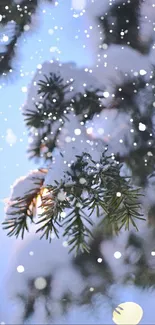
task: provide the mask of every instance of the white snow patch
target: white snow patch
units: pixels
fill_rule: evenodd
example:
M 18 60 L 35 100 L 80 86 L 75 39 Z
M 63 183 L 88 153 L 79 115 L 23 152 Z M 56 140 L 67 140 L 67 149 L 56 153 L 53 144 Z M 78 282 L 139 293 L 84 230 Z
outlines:
M 17 140 L 17 136 L 15 134 L 12 129 L 7 129 L 6 132 L 7 133 L 5 137 L 7 143 L 11 145 L 15 144 Z

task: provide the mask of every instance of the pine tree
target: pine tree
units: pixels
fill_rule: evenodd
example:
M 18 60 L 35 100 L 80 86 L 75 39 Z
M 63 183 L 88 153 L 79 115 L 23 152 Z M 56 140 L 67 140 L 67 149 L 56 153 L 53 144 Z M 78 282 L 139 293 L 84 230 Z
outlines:
M 155 286 L 153 267 L 150 261 L 150 249 L 154 252 L 154 205 L 149 200 L 149 189 L 154 187 L 154 109 L 155 105 L 154 96 L 154 66 L 149 65 L 148 72 L 143 69 L 129 73 L 118 72 L 118 80 L 112 80 L 111 92 L 112 96 L 108 94 L 105 80 L 98 80 L 96 74 L 88 74 L 88 69 L 78 69 L 73 65 L 54 62 L 52 64 L 44 63 L 42 69 L 42 74 L 36 74 L 28 96 L 28 103 L 23 110 L 23 115 L 31 140 L 28 151 L 31 159 L 35 159 L 44 167 L 31 173 L 14 186 L 7 210 L 7 216 L 3 224 L 9 236 L 15 235 L 24 237 L 25 231 L 30 230 L 33 223 L 37 233 L 51 242 L 54 234 L 60 240 L 64 237 L 69 248 L 72 266 L 76 267 L 86 284 L 81 293 L 81 298 L 75 297 L 73 293 L 68 290 L 60 297 L 61 313 L 65 313 L 72 304 L 83 305 L 91 304 L 98 293 L 109 298 L 112 308 L 116 308 L 116 301 L 110 294 L 110 289 L 116 280 L 112 268 L 101 253 L 101 245 L 108 240 L 115 244 L 116 235 L 121 235 L 126 229 L 126 255 L 124 262 L 128 267 L 128 272 L 119 278 L 118 282 L 125 283 L 132 283 L 143 288 Z M 146 4 L 141 0 L 110 3 L 108 10 L 102 12 L 102 2 L 98 0 L 100 4 L 100 15 L 93 17 L 96 24 L 99 24 L 99 48 L 103 56 L 114 45 L 119 48 L 126 47 L 146 57 L 151 49 L 153 38 L 151 33 L 149 40 L 145 41 L 140 29 L 143 23 L 142 7 Z M 104 112 L 116 112 L 127 121 L 124 136 L 119 142 L 125 145 L 121 148 L 108 140 L 102 135 L 96 137 L 92 131 L 96 116 L 101 117 Z M 18 297 L 24 302 L 25 309 L 22 316 L 22 321 L 27 320 L 34 311 L 35 302 L 44 297 L 47 317 L 52 318 L 52 313 L 48 306 L 52 301 L 49 288 L 52 284 L 52 275 L 47 274 L 45 278 L 47 285 L 43 290 L 37 290 L 35 284 L 36 279 L 32 278 L 28 280 L 29 293 Z M 138 234 L 134 231 L 141 228 L 141 223 L 146 225 L 149 239 L 143 240 L 143 231 Z M 6 52 L 8 56 L 6 70 L 14 52 L 8 48 Z M 150 229 L 145 221 L 147 212 Z M 94 279 L 97 274 L 99 280 L 96 284 Z M 39 197 L 41 206 L 37 207 Z M 38 6 L 35 2 L 33 11 Z M 149 210 L 145 211 L 148 204 Z

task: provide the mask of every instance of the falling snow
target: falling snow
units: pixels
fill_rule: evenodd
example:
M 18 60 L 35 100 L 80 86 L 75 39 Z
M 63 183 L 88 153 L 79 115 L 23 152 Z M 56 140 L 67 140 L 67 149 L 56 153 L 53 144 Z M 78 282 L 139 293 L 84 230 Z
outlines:
M 65 126 L 59 125 L 61 132 L 55 152 L 50 152 L 46 145 L 42 145 L 42 155 L 46 153 L 48 158 L 54 157 L 53 163 L 44 177 L 44 186 L 54 184 L 54 180 L 60 180 L 70 168 L 76 157 L 84 149 L 99 161 L 101 149 L 106 148 L 113 161 L 117 162 L 115 157 L 119 151 L 125 158 L 127 154 L 127 143 L 131 148 L 131 156 L 147 137 L 146 155 L 141 161 L 145 167 L 154 156 L 154 115 L 151 123 L 148 118 L 150 113 L 145 114 L 145 107 L 155 110 L 155 101 L 148 102 L 143 93 L 141 98 L 136 95 L 138 88 L 134 78 L 131 91 L 127 89 L 130 98 L 134 95 L 140 106 L 141 117 L 135 125 L 135 116 L 131 116 L 129 111 L 118 113 L 117 106 L 123 104 L 125 99 L 123 86 L 128 77 L 144 78 L 149 97 L 154 88 L 154 75 L 151 71 L 154 64 L 155 37 L 154 14 L 155 4 L 151 1 L 143 5 L 141 23 L 137 28 L 140 32 L 139 36 L 144 45 L 151 39 L 151 47 L 149 53 L 141 54 L 127 44 L 119 44 L 109 43 L 104 34 L 101 26 L 110 6 L 120 1 L 82 0 L 70 0 L 67 2 L 55 1 L 54 5 L 43 2 L 39 8 L 38 17 L 34 13 L 32 23 L 23 23 L 23 37 L 16 41 L 15 51 L 17 55 L 15 62 L 15 72 L 11 67 L 7 73 L 3 73 L 0 84 L 1 102 L 0 112 L 1 126 L 0 148 L 1 174 L 1 203 L 7 202 L 10 189 L 12 201 L 25 194 L 30 190 L 35 189 L 34 176 L 42 177 L 40 171 L 36 169 L 35 176 L 31 170 L 37 167 L 34 162 L 28 160 L 26 153 L 27 147 L 32 148 L 38 136 L 38 130 L 34 129 L 27 132 L 21 113 L 30 108 L 36 109 L 36 104 L 41 103 L 43 98 L 38 92 L 38 82 L 47 74 L 51 72 L 60 73 L 66 84 L 72 82 L 68 98 L 72 98 L 81 91 L 86 99 L 86 88 L 93 87 L 101 89 L 101 103 L 106 107 L 100 114 L 96 113 L 91 121 L 87 121 L 85 125 L 71 113 L 69 122 L 65 120 Z M 52 231 L 49 237 L 53 240 L 50 244 L 35 237 L 35 223 L 32 230 L 23 241 L 19 240 L 8 241 L 3 232 L 1 242 L 1 259 L 4 263 L 4 269 L 1 276 L 1 295 L 2 307 L 0 311 L 0 324 L 15 323 L 22 323 L 20 312 L 23 308 L 19 302 L 15 302 L 17 311 L 12 310 L 12 299 L 18 295 L 29 294 L 28 279 L 33 279 L 33 289 L 41 293 L 48 288 L 47 278 L 49 274 L 53 277 L 50 294 L 55 301 L 64 299 L 66 292 L 71 292 L 71 300 L 75 297 L 76 302 L 86 289 L 88 295 L 95 293 L 97 280 L 96 273 L 87 281 L 83 278 L 73 264 L 73 255 L 68 254 L 69 248 L 68 238 L 62 238 L 62 233 L 60 228 L 60 241 Z M 88 264 L 88 271 L 92 269 L 96 262 L 101 271 L 100 275 L 104 273 L 104 260 L 113 270 L 115 279 L 119 284 L 126 271 L 133 275 L 133 267 L 141 258 L 141 252 L 126 248 L 127 237 L 122 230 L 121 235 L 110 240 L 106 237 L 101 244 L 93 263 Z M 128 289 L 125 285 L 120 293 L 120 301 L 131 294 L 132 298 L 146 307 L 143 323 L 155 323 L 154 314 L 149 312 L 154 303 L 154 296 L 137 288 Z M 90 310 L 82 310 L 73 303 L 66 322 L 62 320 L 60 307 L 57 302 L 52 302 L 52 307 L 54 317 L 58 323 L 80 323 L 96 322 L 96 316 L 90 316 Z M 146 244 L 145 253 L 149 258 L 149 263 L 154 271 L 155 245 L 149 231 L 144 228 L 139 221 L 140 234 Z M 103 297 L 99 297 L 101 308 L 96 309 L 99 322 L 106 324 L 111 322 L 111 313 L 105 306 Z M 47 322 L 43 309 L 44 302 L 35 306 L 35 310 L 30 323 Z M 2 25 L 0 39 L 2 50 L 7 47 L 12 39 L 11 28 L 9 24 L 4 31 Z M 154 201 L 153 179 L 144 191 L 145 197 L 145 211 Z M 121 42 L 129 33 L 128 25 L 131 21 L 126 20 L 126 27 L 120 31 Z M 63 203 L 67 198 L 66 192 L 60 191 L 57 196 L 57 200 Z M 110 19 L 109 35 L 115 35 L 116 23 Z M 56 122 L 51 132 L 55 135 L 58 123 L 57 117 L 51 115 L 48 120 L 52 119 Z M 117 202 L 124 198 L 118 183 L 116 198 Z M 79 177 L 80 188 L 87 186 L 87 178 Z M 123 85 L 118 88 L 119 98 L 115 98 L 114 84 L 122 84 L 123 79 Z M 60 213 L 60 219 L 65 222 L 67 215 L 67 210 Z M 121 170 L 122 174 L 126 173 L 132 176 L 126 165 Z M 21 0 L 16 2 L 21 19 L 23 14 L 20 10 Z M 6 14 L 12 11 L 7 4 L 5 8 Z M 6 16 L 0 14 L 0 23 Z M 77 202 L 76 207 L 81 209 L 81 203 Z M 96 211 L 91 218 L 96 221 Z M 57 98 L 53 98 L 53 105 L 57 102 Z M 2 206 L 1 215 L 5 215 Z M 130 261 L 130 266 L 127 265 L 125 261 Z M 100 163 L 95 167 L 100 169 Z M 10 204 L 8 212 L 12 211 Z M 25 5 L 24 12 L 28 11 Z M 88 118 L 86 109 L 85 118 Z M 19 179 L 12 185 L 15 179 Z M 47 136 L 44 140 L 49 141 Z M 29 176 L 20 177 L 25 174 Z M 96 19 L 100 16 L 101 20 Z

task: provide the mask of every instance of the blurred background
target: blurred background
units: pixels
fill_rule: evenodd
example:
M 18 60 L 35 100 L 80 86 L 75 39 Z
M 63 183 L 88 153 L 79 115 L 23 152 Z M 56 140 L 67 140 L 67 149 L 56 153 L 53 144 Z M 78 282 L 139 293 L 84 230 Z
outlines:
M 98 261 L 93 267 L 92 274 L 88 273 L 89 263 L 87 255 L 73 261 L 69 257 L 64 243 L 40 241 L 32 231 L 23 239 L 8 238 L 1 225 L 0 239 L 0 324 L 114 324 L 113 315 L 114 308 L 121 303 L 133 302 L 142 307 L 143 314 L 138 324 L 155 324 L 154 304 L 155 290 L 155 245 L 154 226 L 155 222 L 154 195 L 154 183 L 147 183 L 148 175 L 154 172 L 154 162 L 144 168 L 139 162 L 146 159 L 146 153 L 151 152 L 154 156 L 154 141 L 150 139 L 150 134 L 154 135 L 153 114 L 152 110 L 154 93 L 154 67 L 155 59 L 154 55 L 155 5 L 152 0 L 144 1 L 138 23 L 133 14 L 135 8 L 137 16 L 136 0 L 131 2 L 129 26 L 130 35 L 119 26 L 116 18 L 117 10 L 110 11 L 112 7 L 124 2 L 105 0 L 103 5 L 100 1 L 79 0 L 37 1 L 24 1 L 24 9 L 32 3 L 32 17 L 31 21 L 23 22 L 15 18 L 15 13 L 9 15 L 9 9 L 13 2 L 1 0 L 0 9 L 0 158 L 0 217 L 2 222 L 5 216 L 4 207 L 6 199 L 9 197 L 12 185 L 20 177 L 26 175 L 29 171 L 41 167 L 32 160 L 28 160 L 27 151 L 29 139 L 22 114 L 22 108 L 25 104 L 32 80 L 42 67 L 45 61 L 74 62 L 78 68 L 93 70 L 94 76 L 105 85 L 105 90 L 109 92 L 117 86 L 115 93 L 117 100 L 112 104 L 117 108 L 122 105 L 135 108 L 128 124 L 123 114 L 116 120 L 115 113 L 104 112 L 100 121 L 94 116 L 94 137 L 98 130 L 104 129 L 104 139 L 107 144 L 111 143 L 111 150 L 123 153 L 119 158 L 126 156 L 127 165 L 136 179 L 138 185 L 143 186 L 146 199 L 146 212 L 151 228 L 142 226 L 141 237 L 134 233 L 123 234 L 117 239 L 104 233 L 104 239 L 99 237 L 92 246 L 92 256 L 97 256 Z M 136 140 L 132 141 L 132 148 L 126 152 L 122 147 L 121 141 L 125 128 L 132 134 L 131 130 L 135 129 L 139 151 L 134 151 Z M 110 32 L 110 25 L 115 17 L 117 31 L 120 27 L 122 35 L 128 35 L 128 39 L 123 40 L 114 30 Z M 141 137 L 139 126 L 140 121 L 142 129 L 148 123 L 149 138 Z M 88 282 L 89 293 L 79 301 L 82 291 L 84 281 Z M 152 141 L 150 151 L 145 152 L 143 144 L 147 141 Z M 140 94 L 138 99 L 132 101 L 132 96 L 136 89 Z M 101 16 L 101 9 L 104 16 L 106 12 L 107 21 L 102 19 L 98 22 L 96 17 Z M 143 119 L 138 110 L 139 106 L 146 109 Z M 55 272 L 57 263 L 56 255 L 60 256 L 62 261 Z M 143 76 L 149 76 L 149 82 L 145 78 L 144 85 L 140 83 Z M 131 146 L 130 141 L 124 141 L 126 149 Z M 85 271 L 86 280 L 78 271 L 81 266 L 81 274 Z M 20 31 L 16 30 L 15 23 L 22 27 Z M 128 17 L 125 11 L 123 16 L 128 24 Z M 22 0 L 14 2 L 16 6 L 22 4 Z M 131 78 L 124 80 L 125 73 Z M 103 36 L 100 31 L 99 26 L 103 28 Z M 133 114 L 136 122 L 132 125 Z M 134 30 L 140 30 L 139 34 L 135 34 Z M 124 97 L 124 104 L 119 102 Z M 121 87 L 123 94 L 118 93 Z

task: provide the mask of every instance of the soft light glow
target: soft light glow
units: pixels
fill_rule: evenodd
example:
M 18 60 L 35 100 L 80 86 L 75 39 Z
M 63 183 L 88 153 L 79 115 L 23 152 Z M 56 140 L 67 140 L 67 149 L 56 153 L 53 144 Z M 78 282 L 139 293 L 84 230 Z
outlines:
M 54 52 L 58 51 L 58 48 L 56 46 L 52 46 L 50 49 L 50 52 Z
M 155 251 L 152 251 L 151 254 L 153 256 L 155 256 Z
M 93 286 L 92 288 L 91 286 L 89 290 L 91 291 L 89 292 L 91 292 L 95 291 L 94 290 Z
M 68 243 L 69 242 L 65 241 L 62 243 L 63 247 L 68 247 Z
M 68 135 L 65 139 L 66 142 L 69 143 L 72 141 L 71 137 L 69 136 Z
M 98 134 L 103 135 L 104 133 L 104 129 L 102 128 L 100 128 L 97 130 Z
M 24 27 L 24 31 L 28 31 L 30 28 L 30 26 L 29 25 L 25 25 Z
M 51 36 L 54 32 L 54 30 L 53 29 L 49 29 L 48 32 Z
M 61 212 L 61 217 L 64 218 L 66 217 L 66 212 Z
M 38 64 L 37 67 L 38 69 L 42 69 L 42 65 L 40 64 Z
M 52 233 L 50 237 L 52 238 L 50 239 L 55 239 L 56 237 L 55 233 Z
M 97 261 L 98 263 L 102 263 L 102 258 L 98 258 Z
M 84 184 L 86 183 L 86 179 L 84 178 L 80 178 L 79 181 L 79 183 L 83 185 Z
M 23 265 L 19 265 L 17 268 L 17 272 L 19 273 L 23 273 L 24 271 L 25 270 Z
M 21 88 L 22 92 L 26 93 L 27 91 L 27 87 L 24 86 Z
M 140 320 L 141 320 L 143 315 L 143 311 L 141 307 L 137 304 L 133 302 L 124 302 L 126 303 L 122 303 L 119 305 L 117 307 L 113 312 L 113 322 L 118 325 L 134 325 L 139 324 Z
M 74 131 L 75 135 L 80 135 L 81 134 L 81 130 L 79 129 L 75 129 Z
M 109 92 L 107 91 L 106 90 L 103 94 L 105 98 L 108 98 L 109 96 Z
M 45 289 L 47 285 L 47 283 L 46 279 L 42 277 L 38 277 L 35 281 L 34 284 L 36 288 L 36 289 L 41 290 Z
M 72 0 L 72 8 L 78 11 L 80 11 L 84 9 L 86 5 L 86 0 Z
M 4 35 L 2 40 L 5 42 L 7 42 L 9 39 L 10 38 L 6 35 Z
M 142 75 L 142 76 L 146 74 L 147 72 L 143 69 L 140 70 L 140 75 Z
M 36 213 L 37 215 L 41 215 L 44 211 L 44 208 L 42 206 L 42 198 L 46 196 L 48 196 L 46 195 L 50 193 L 49 192 L 47 188 L 42 188 L 44 189 L 41 189 L 40 193 L 37 197 L 36 208 Z
M 146 129 L 146 125 L 140 122 L 139 125 L 139 130 L 141 131 L 145 131 Z
M 117 197 L 121 197 L 121 192 L 117 192 L 116 195 Z
M 89 129 L 88 127 L 86 131 L 87 133 L 88 134 L 92 134 L 93 130 L 92 126 L 91 128 L 90 126 Z
M 122 255 L 121 252 L 117 251 L 114 253 L 114 257 L 117 259 L 121 258 Z

